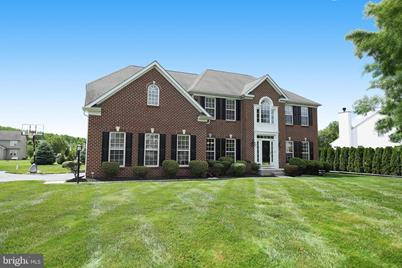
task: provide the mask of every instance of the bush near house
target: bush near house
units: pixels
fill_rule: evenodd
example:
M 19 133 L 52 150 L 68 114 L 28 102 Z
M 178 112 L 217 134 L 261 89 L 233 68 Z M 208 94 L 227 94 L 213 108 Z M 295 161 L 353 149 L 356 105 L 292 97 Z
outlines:
M 134 166 L 133 169 L 133 175 L 138 178 L 145 179 L 149 171 L 149 168 L 145 166 Z
M 363 168 L 363 158 L 364 148 L 362 147 L 358 147 L 355 151 L 355 156 L 353 165 L 354 169 L 354 172 L 361 173 L 364 171 Z
M 339 160 L 339 170 L 343 171 L 347 171 L 348 162 L 349 154 L 349 148 L 347 147 L 343 147 L 341 150 L 341 152 Z
M 286 164 L 284 168 L 284 171 L 285 175 L 293 177 L 302 175 L 302 174 L 298 166 L 289 164 Z
M 372 163 L 374 155 L 374 149 L 372 148 L 366 148 L 364 149 L 363 158 L 363 169 L 364 173 L 372 173 Z
M 335 149 L 334 154 L 333 170 L 339 170 L 340 161 L 341 149 L 341 147 L 340 149 L 339 147 Z
M 118 173 L 119 169 L 119 164 L 115 162 L 102 162 L 102 163 L 101 167 L 103 172 L 107 178 L 111 178 L 115 177 Z
M 246 172 L 246 165 L 244 163 L 236 162 L 237 163 L 233 163 L 230 168 L 230 172 L 233 176 L 240 177 L 244 176 Z
M 205 177 L 208 171 L 208 163 L 207 161 L 197 160 L 192 160 L 194 161 L 190 161 L 189 165 L 190 171 L 192 176 L 197 177 Z
M 392 147 L 386 147 L 384 150 L 381 161 L 381 174 L 390 175 L 391 173 L 391 161 L 392 151 Z
M 379 174 L 381 173 L 381 162 L 382 156 L 384 149 L 382 148 L 376 148 L 375 151 L 374 157 L 372 163 L 372 173 Z
M 331 166 L 332 168 L 333 166 L 335 154 L 334 156 L 334 149 L 331 147 L 330 146 L 327 150 L 326 162 L 325 160 L 325 162 Z
M 165 173 L 167 177 L 171 178 L 175 177 L 179 169 L 179 165 L 177 161 L 173 160 L 165 160 L 162 162 L 162 166 Z
M 349 149 L 349 155 L 347 169 L 348 172 L 354 172 L 354 165 L 356 153 L 356 148 L 353 148 L 353 147 Z

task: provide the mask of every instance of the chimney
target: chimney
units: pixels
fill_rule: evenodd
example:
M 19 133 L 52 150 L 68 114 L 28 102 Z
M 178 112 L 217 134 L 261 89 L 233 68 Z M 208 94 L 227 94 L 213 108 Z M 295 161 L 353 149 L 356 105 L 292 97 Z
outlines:
M 348 112 L 346 108 L 342 108 L 343 111 L 339 113 L 339 143 L 342 146 L 348 147 L 352 147 L 353 146 L 352 141 L 352 122 L 351 113 L 349 110 Z

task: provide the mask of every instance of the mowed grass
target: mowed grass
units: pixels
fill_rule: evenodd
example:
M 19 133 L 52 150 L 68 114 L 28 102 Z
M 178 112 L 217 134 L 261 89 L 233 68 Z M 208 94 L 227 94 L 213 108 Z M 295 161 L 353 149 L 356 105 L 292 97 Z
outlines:
M 31 165 L 30 160 L 0 160 L 0 171 L 6 171 L 7 173 L 18 174 L 25 174 L 29 172 L 29 169 Z M 68 169 L 62 168 L 62 166 L 56 163 L 52 165 L 39 165 L 38 168 L 38 173 L 45 174 L 54 174 L 67 173 L 71 172 Z M 80 170 L 82 171 L 85 170 L 85 166 L 82 165 Z
M 269 267 L 402 267 L 402 179 L 362 177 L 338 177 L 267 178 L 208 181 L 135 182 L 83 184 L 46 185 L 40 182 L 13 182 L 0 184 L 0 253 L 43 253 L 46 267 Z

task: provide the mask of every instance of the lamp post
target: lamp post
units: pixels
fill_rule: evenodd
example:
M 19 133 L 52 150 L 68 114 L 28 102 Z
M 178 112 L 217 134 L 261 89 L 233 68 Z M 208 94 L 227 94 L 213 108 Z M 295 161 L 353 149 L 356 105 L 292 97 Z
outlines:
M 80 167 L 80 153 L 82 149 L 82 145 L 80 144 L 78 144 L 77 147 L 77 164 L 76 179 L 78 185 L 79 183 L 79 181 L 80 177 L 79 179 Z

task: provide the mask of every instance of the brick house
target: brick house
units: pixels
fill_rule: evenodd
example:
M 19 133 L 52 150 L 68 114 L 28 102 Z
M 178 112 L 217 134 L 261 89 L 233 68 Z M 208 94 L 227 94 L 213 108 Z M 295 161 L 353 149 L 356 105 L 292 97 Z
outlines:
M 237 160 L 247 160 L 259 163 L 266 168 L 278 169 L 284 166 L 287 160 L 292 157 L 299 157 L 307 159 L 318 159 L 317 120 L 317 108 L 320 104 L 281 88 L 267 75 L 257 78 L 247 75 L 208 69 L 201 74 L 197 74 L 165 70 L 156 60 L 145 67 L 129 66 L 87 84 L 85 105 L 83 109 L 88 117 L 87 163 L 86 172 L 88 177 L 102 177 L 101 163 L 105 161 L 114 161 L 119 163 L 121 167 L 119 176 L 132 176 L 132 166 L 143 165 L 151 167 L 150 176 L 156 177 L 162 175 L 161 163 L 164 159 L 176 159 L 181 167 L 179 175 L 190 174 L 187 167 L 190 160 L 213 160 L 223 156 L 229 156 Z

